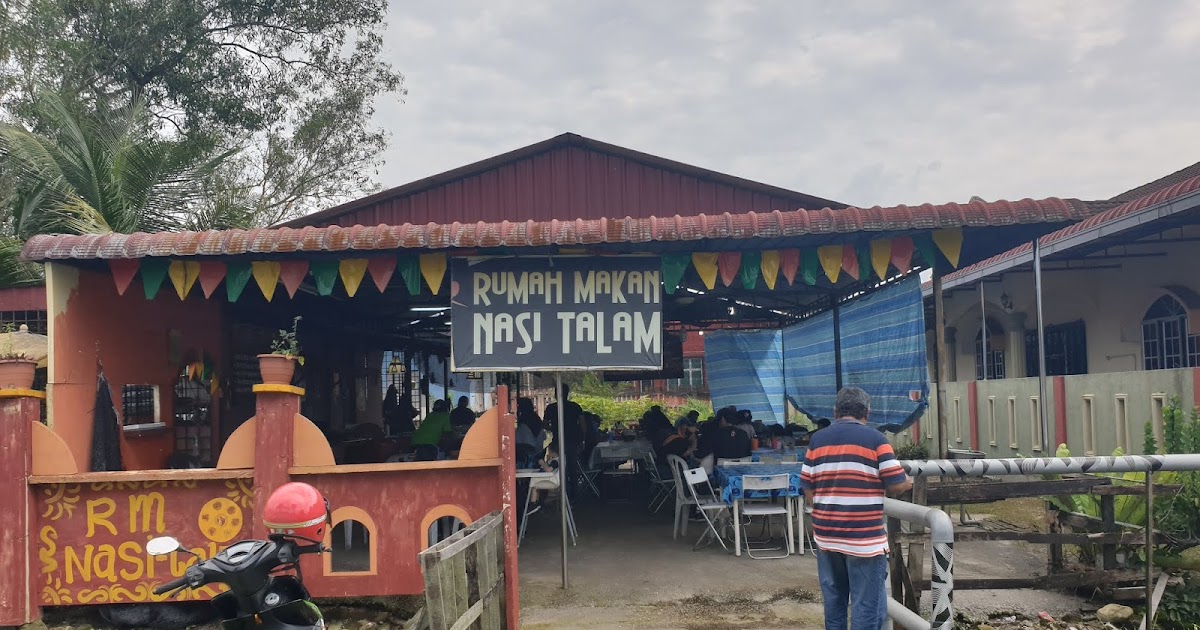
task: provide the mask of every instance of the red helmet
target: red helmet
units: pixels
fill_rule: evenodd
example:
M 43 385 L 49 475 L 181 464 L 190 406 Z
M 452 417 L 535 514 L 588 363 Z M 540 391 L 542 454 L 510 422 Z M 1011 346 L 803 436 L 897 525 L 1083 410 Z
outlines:
M 265 504 L 262 516 L 264 523 L 271 534 L 300 538 L 315 542 L 323 542 L 327 526 L 331 520 L 330 507 L 327 499 L 315 488 L 309 484 L 298 482 L 293 482 L 282 485 L 272 493 Z

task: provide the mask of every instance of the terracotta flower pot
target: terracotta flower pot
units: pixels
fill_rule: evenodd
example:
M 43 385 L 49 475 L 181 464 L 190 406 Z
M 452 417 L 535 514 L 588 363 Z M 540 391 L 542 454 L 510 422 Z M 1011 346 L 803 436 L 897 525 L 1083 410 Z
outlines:
M 0 389 L 28 389 L 32 387 L 35 375 L 36 363 L 25 359 L 1 359 L 0 364 Z
M 258 354 L 261 378 L 264 384 L 278 384 L 287 385 L 291 383 L 295 369 L 295 359 L 286 355 L 268 354 Z

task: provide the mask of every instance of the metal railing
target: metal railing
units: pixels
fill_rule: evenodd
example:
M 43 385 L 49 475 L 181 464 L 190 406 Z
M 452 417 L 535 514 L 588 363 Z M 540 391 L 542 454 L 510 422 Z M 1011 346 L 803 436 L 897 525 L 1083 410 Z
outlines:
M 930 587 L 931 591 L 931 617 L 928 622 L 890 596 L 888 600 L 889 630 L 892 619 L 907 630 L 952 630 L 954 615 L 953 607 L 954 569 L 954 526 L 949 516 L 939 509 L 893 499 L 884 499 L 884 512 L 887 517 L 920 524 L 929 527 L 932 546 L 931 555 L 932 559 Z

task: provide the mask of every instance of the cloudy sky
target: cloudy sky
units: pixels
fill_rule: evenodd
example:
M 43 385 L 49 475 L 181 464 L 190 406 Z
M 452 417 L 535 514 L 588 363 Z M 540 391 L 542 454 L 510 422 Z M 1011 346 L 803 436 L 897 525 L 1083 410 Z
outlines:
M 394 134 L 380 183 L 394 186 L 570 131 L 665 157 L 857 205 L 1055 196 L 1103 199 L 1200 160 L 1200 3 L 1188 1 L 1046 0 L 983 2 L 651 0 L 392 0 L 387 35 L 390 60 L 407 76 L 408 96 L 379 102 L 378 121 Z

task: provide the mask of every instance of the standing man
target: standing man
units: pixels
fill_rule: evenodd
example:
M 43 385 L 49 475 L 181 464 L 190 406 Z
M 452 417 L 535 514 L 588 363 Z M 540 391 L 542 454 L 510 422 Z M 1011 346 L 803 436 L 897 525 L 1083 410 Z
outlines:
M 566 457 L 568 485 L 568 496 L 574 498 L 574 492 L 579 476 L 581 462 L 579 461 L 584 441 L 584 431 L 581 423 L 583 414 L 582 407 L 570 399 L 570 388 L 565 382 L 562 386 L 563 401 L 557 401 L 545 407 L 544 422 L 553 439 L 551 447 L 556 453 Z M 563 404 L 564 424 L 564 436 L 558 435 L 558 404 Z
M 883 501 L 886 494 L 899 495 L 911 488 L 912 483 L 899 464 L 891 447 L 882 434 L 866 425 L 871 400 L 862 388 L 848 387 L 837 393 L 835 408 L 837 420 L 828 427 L 813 434 L 803 467 L 801 484 L 806 498 L 813 506 L 812 521 L 814 539 L 818 547 L 818 569 L 824 604 L 826 630 L 847 630 L 847 605 L 850 609 L 851 630 L 879 630 L 887 619 L 887 599 L 886 581 L 888 544 L 883 517 Z

